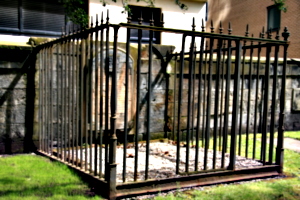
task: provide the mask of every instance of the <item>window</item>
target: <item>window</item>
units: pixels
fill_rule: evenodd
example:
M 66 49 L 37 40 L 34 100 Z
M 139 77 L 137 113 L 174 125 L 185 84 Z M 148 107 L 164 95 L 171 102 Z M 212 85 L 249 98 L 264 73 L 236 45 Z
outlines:
M 267 26 L 268 30 L 272 31 L 276 31 L 280 29 L 280 25 L 281 13 L 277 6 L 275 5 L 271 6 L 270 6 L 266 9 L 268 9 L 268 22 Z
M 38 35 L 53 36 L 57 36 L 61 35 L 61 30 L 66 24 L 66 18 L 64 9 L 63 5 L 60 0 L 0 0 L 0 32 L 5 33 L 9 33 L 25 35 Z
M 143 22 L 142 20 L 142 25 L 150 25 L 150 21 L 152 18 L 152 16 L 153 14 L 154 26 L 161 26 L 161 13 L 162 13 L 160 8 L 145 7 L 129 5 L 129 7 L 131 11 L 131 23 L 138 24 L 139 20 L 142 14 Z M 132 29 L 131 31 L 131 35 L 130 40 L 133 42 L 137 42 L 138 38 L 138 30 L 136 29 Z M 149 41 L 149 31 L 145 30 L 143 30 L 142 33 L 142 42 L 146 42 Z M 160 32 L 154 32 L 153 38 L 153 42 L 157 44 L 160 44 Z

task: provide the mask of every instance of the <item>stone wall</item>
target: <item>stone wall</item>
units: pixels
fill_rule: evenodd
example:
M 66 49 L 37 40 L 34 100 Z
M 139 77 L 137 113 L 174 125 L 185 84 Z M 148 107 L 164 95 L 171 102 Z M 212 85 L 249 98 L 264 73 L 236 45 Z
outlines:
M 38 82 L 34 83 L 35 69 L 28 56 L 31 50 L 26 48 L 21 49 L 19 48 L 9 49 L 1 47 L 0 52 L 0 136 L 0 153 L 6 153 L 30 151 L 34 150 L 38 139 L 36 130 L 34 130 L 34 122 L 37 122 L 37 116 L 34 117 L 37 113 L 38 104 L 35 98 L 35 91 L 38 95 Z M 178 95 L 178 91 L 174 85 L 174 77 L 179 76 L 173 71 L 175 64 L 173 61 L 166 66 L 162 59 L 165 55 L 166 49 L 172 51 L 172 47 L 167 47 L 159 50 L 157 54 L 153 55 L 152 66 L 152 82 L 153 80 L 152 88 L 153 94 L 151 100 L 151 116 L 150 131 L 154 138 L 160 138 L 164 136 L 165 131 L 172 132 L 173 122 L 172 115 L 174 111 L 174 107 L 173 94 Z M 299 62 L 289 60 L 287 71 L 286 101 L 285 130 L 300 130 L 300 103 L 299 99 L 300 93 L 300 66 Z M 146 137 L 147 123 L 146 117 L 147 113 L 147 96 L 148 88 L 147 84 L 148 78 L 148 65 L 147 46 L 144 46 L 141 70 L 141 83 L 139 87 L 141 91 L 140 98 L 141 103 L 139 119 L 140 120 L 139 133 L 140 140 Z M 117 128 L 123 130 L 124 108 L 124 53 L 120 51 L 118 73 L 118 84 L 120 88 L 118 99 L 118 117 Z M 135 134 L 134 120 L 136 113 L 135 106 L 136 94 L 136 58 L 134 55 L 136 52 L 136 47 L 131 47 L 132 54 L 131 59 L 133 60 L 130 78 L 131 86 L 130 106 L 129 117 L 131 129 L 130 134 Z M 184 81 L 182 101 L 185 109 L 187 103 L 188 78 L 185 76 Z M 180 128 L 185 129 L 187 110 L 183 109 L 182 114 L 183 126 Z M 244 84 L 244 94 L 247 94 L 249 87 L 247 79 Z M 120 44 L 119 48 L 124 50 L 124 44 Z M 255 96 L 251 96 L 251 101 L 255 101 Z M 255 79 L 250 89 L 255 85 Z M 244 106 L 243 113 L 245 112 L 246 105 Z M 246 115 L 242 117 L 244 121 Z M 232 90 L 230 94 L 232 99 Z M 197 84 L 197 79 L 194 84 Z M 171 72 L 168 71 L 170 67 Z
M 286 88 L 285 119 L 285 125 L 284 123 L 285 130 L 300 130 L 300 66 L 300 62 L 289 60 L 287 65 Z M 265 63 L 262 62 L 259 67 L 259 79 L 255 78 L 257 71 L 257 64 L 254 64 L 252 71 L 252 82 L 250 86 L 249 81 L 249 63 L 245 62 L 245 70 L 244 81 L 240 83 L 240 88 L 243 88 L 242 120 L 242 132 L 245 132 L 247 119 L 248 95 L 249 90 L 251 91 L 250 100 L 250 131 L 253 131 L 255 100 L 258 99 L 258 103 L 264 98 L 260 92 L 256 95 L 256 85 L 258 81 L 259 91 L 262 90 L 262 82 L 265 81 L 264 75 L 265 71 Z M 170 77 L 169 95 L 172 94 L 170 98 L 169 108 L 171 108 L 168 112 L 171 117 L 174 111 L 177 113 L 179 78 L 179 63 L 173 62 Z M 187 119 L 188 111 L 187 107 L 188 101 L 188 93 L 189 89 L 188 84 L 189 80 L 188 75 L 188 62 L 186 62 L 184 66 L 183 87 L 183 96 L 181 97 L 182 103 L 182 108 L 180 124 L 183 131 L 187 128 Z M 216 80 L 212 79 L 211 97 L 211 107 L 210 126 L 213 130 L 214 122 L 215 95 L 217 91 L 219 94 L 219 112 L 221 108 L 222 94 L 222 90 L 216 91 L 214 87 Z M 282 63 L 279 63 L 278 70 L 278 76 L 276 92 L 276 107 L 275 130 L 277 131 L 279 112 L 279 104 L 282 73 Z M 268 120 L 270 120 L 272 102 L 273 76 L 274 68 L 271 64 L 270 73 L 271 74 L 269 86 L 270 90 L 269 99 Z M 230 83 L 229 112 L 229 127 L 231 126 L 231 122 L 233 105 L 233 88 L 234 84 L 232 78 Z M 258 113 L 257 122 L 259 128 L 262 122 L 260 120 L 262 113 L 262 106 L 258 105 Z M 191 109 L 194 110 L 194 116 L 197 116 L 197 107 L 199 102 L 196 99 Z M 224 117 L 224 102 L 225 95 L 223 90 L 223 101 L 222 112 L 219 113 L 219 122 L 221 117 Z M 205 91 L 203 79 L 201 80 L 201 91 L 206 99 Z M 221 89 L 221 84 L 225 88 L 226 84 L 225 80 L 220 80 L 219 84 Z M 177 128 L 177 120 L 175 116 L 175 123 L 173 117 L 171 120 Z M 216 66 L 214 62 L 213 67 L 213 75 L 214 77 L 216 71 L 215 68 Z M 194 84 L 198 86 L 199 80 L 196 76 Z M 199 91 L 197 87 L 196 87 L 194 95 L 197 97 Z M 206 108 L 206 103 L 200 102 L 201 106 Z M 231 73 L 233 76 L 234 70 L 234 64 L 232 66 Z M 194 117 L 194 125 L 197 125 L 197 119 Z M 175 65 L 177 65 L 177 70 L 174 74 L 175 69 Z M 238 121 L 240 121 L 240 116 L 238 116 Z M 206 74 L 207 76 L 208 69 L 206 69 Z M 203 115 L 200 120 L 202 123 Z M 176 106 L 175 110 L 173 109 L 174 105 Z M 196 62 L 196 66 L 200 65 Z M 198 70 L 194 73 L 198 74 Z M 175 94 L 175 98 L 174 100 L 173 94 Z M 169 127 L 173 127 L 172 123 Z
M 1 46 L 0 49 L 0 153 L 12 153 L 29 151 L 27 144 L 24 141 L 28 138 L 32 138 L 32 127 L 31 125 L 25 125 L 33 122 L 31 121 L 33 110 L 28 111 L 29 107 L 32 103 L 30 95 L 34 94 L 34 87 L 30 88 L 31 80 L 27 80 L 32 77 L 33 73 L 29 68 L 29 55 L 32 48 L 20 47 Z M 28 133 L 29 130 L 31 133 Z

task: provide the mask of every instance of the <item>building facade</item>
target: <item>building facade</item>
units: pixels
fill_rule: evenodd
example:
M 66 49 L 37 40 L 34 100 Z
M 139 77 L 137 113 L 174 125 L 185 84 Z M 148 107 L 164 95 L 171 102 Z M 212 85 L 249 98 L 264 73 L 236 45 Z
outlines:
M 221 20 L 224 27 L 224 33 L 226 33 L 229 21 L 233 30 L 231 34 L 238 35 L 245 35 L 246 29 L 246 24 L 250 25 L 249 26 L 249 37 L 253 33 L 255 37 L 259 37 L 259 33 L 263 31 L 263 26 L 265 31 L 271 29 L 273 37 L 274 38 L 278 29 L 279 29 L 280 34 L 283 30 L 286 26 L 291 34 L 289 39 L 291 42 L 289 49 L 288 57 L 295 59 L 300 58 L 300 39 L 298 38 L 298 34 L 300 30 L 299 22 L 300 18 L 299 9 L 300 11 L 300 1 L 296 0 L 290 0 L 285 2 L 287 8 L 287 12 L 280 11 L 276 11 L 273 1 L 269 0 L 246 0 L 242 1 L 238 0 L 208 0 L 208 21 L 213 20 L 216 30 L 216 32 Z M 210 31 L 210 25 L 207 26 L 207 31 Z

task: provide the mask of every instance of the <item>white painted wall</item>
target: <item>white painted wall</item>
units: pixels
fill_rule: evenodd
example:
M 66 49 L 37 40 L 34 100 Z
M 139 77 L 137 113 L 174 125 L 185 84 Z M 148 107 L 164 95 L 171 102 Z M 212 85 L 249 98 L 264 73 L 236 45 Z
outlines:
M 199 31 L 201 30 L 202 19 L 205 19 L 206 10 L 206 6 L 204 2 L 200 0 L 188 1 L 181 1 L 189 7 L 186 11 L 181 10 L 174 2 L 174 0 L 159 0 L 155 1 L 156 8 L 161 8 L 164 15 L 164 27 L 167 28 L 181 29 L 188 30 L 192 30 L 192 20 L 194 16 L 196 24 L 196 30 Z M 108 1 L 109 4 L 104 7 L 98 0 L 90 0 L 90 5 L 89 10 L 90 14 L 94 19 L 97 13 L 100 21 L 102 11 L 104 14 L 104 18 L 106 18 L 107 12 L 109 9 L 110 23 L 117 24 L 123 22 L 127 23 L 127 14 L 121 13 L 124 9 L 122 6 L 122 1 L 120 0 L 116 3 Z M 179 34 L 162 33 L 161 38 L 161 44 L 166 45 L 173 45 L 176 47 L 175 51 L 181 51 L 182 36 Z M 119 30 L 119 42 L 125 42 L 126 34 L 126 30 Z M 131 0 L 130 4 L 134 5 L 143 6 L 147 6 L 146 2 L 141 2 L 137 3 L 136 0 Z M 187 52 L 190 45 L 187 39 L 185 47 Z M 197 45 L 201 41 L 197 40 Z

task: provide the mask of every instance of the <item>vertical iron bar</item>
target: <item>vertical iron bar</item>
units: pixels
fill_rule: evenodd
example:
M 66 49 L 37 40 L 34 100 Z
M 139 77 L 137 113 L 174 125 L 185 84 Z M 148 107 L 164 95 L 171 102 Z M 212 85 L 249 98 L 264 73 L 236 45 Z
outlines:
M 80 79 L 81 83 L 80 85 L 81 93 L 81 101 L 80 99 L 81 105 L 81 113 L 80 111 L 81 117 L 80 115 L 81 123 L 81 136 L 80 141 L 81 139 L 80 146 L 80 156 L 81 166 L 80 164 L 81 169 L 83 169 L 83 165 L 86 160 L 84 162 L 83 156 L 83 152 L 84 148 L 83 143 L 84 142 L 83 138 L 86 137 L 86 115 L 85 110 L 86 110 L 85 87 L 85 77 L 86 79 L 85 72 L 85 40 L 82 35 L 81 38 L 81 67 L 80 65 L 81 71 Z
M 149 179 L 148 178 L 149 168 L 149 163 L 150 145 L 150 136 L 151 118 L 151 106 L 152 90 L 151 86 L 152 82 L 152 58 L 153 52 L 152 54 L 153 36 L 153 32 L 151 29 L 149 32 L 150 36 L 149 37 L 149 52 L 148 71 L 148 89 L 147 108 L 147 129 L 146 136 L 147 134 L 146 143 L 146 153 L 145 172 L 145 180 Z
M 193 171 L 198 171 L 199 153 L 199 138 L 200 140 L 199 134 L 200 136 L 201 119 L 202 109 L 201 111 L 202 95 L 202 82 L 203 76 L 202 72 L 203 68 L 203 60 L 204 48 L 204 44 L 205 38 L 203 37 L 201 37 L 200 50 L 199 66 L 198 91 L 198 95 L 197 100 L 198 98 L 197 116 L 197 120 L 196 139 L 196 145 L 195 150 L 196 148 L 195 159 L 195 170 Z M 202 125 L 203 127 L 203 124 Z M 202 139 L 203 141 L 203 138 Z
M 49 98 L 50 102 L 50 120 L 50 154 L 52 157 L 53 151 L 53 131 L 54 133 L 53 124 L 53 115 L 54 103 L 53 97 L 55 93 L 54 86 L 53 88 L 54 83 L 53 74 L 53 47 L 51 46 L 49 47 L 50 51 L 50 58 L 49 56 L 50 62 L 50 68 L 49 66 L 50 74 L 49 72 L 50 80 L 50 94 Z
M 67 140 L 69 134 L 68 125 L 68 104 L 67 97 L 68 99 L 67 93 L 68 89 L 67 91 L 68 84 L 67 86 L 67 69 L 68 63 L 67 50 L 68 44 L 67 46 L 67 42 L 65 39 L 63 51 L 64 63 L 64 71 L 63 78 L 64 92 L 63 99 L 64 97 L 63 106 L 63 110 L 64 116 L 63 114 L 64 121 L 63 119 L 64 125 L 64 133 L 63 131 L 64 137 L 64 156 L 63 160 L 66 161 L 67 161 Z
M 258 51 L 257 67 L 256 76 L 256 86 L 255 93 L 254 114 L 254 122 L 253 131 L 254 129 L 253 138 L 253 153 L 252 158 L 255 159 L 256 155 L 256 143 L 257 129 L 257 125 L 258 105 L 259 86 L 259 76 L 260 70 L 261 48 L 260 44 L 259 42 Z
M 246 133 L 246 142 L 245 157 L 248 158 L 249 146 L 249 137 L 250 119 L 251 110 L 250 112 L 251 101 L 251 91 L 252 83 L 253 59 L 253 44 L 251 41 L 250 58 L 249 75 L 248 90 L 247 107 L 247 116 Z
M 94 176 L 97 176 L 98 166 L 98 143 L 99 123 L 99 81 L 99 75 L 100 77 L 99 68 L 99 31 L 96 31 L 95 34 L 95 51 L 94 49 L 95 55 L 94 53 L 95 61 L 95 84 L 94 82 L 95 88 L 95 127 L 94 144 L 95 142 L 94 151 Z M 98 20 L 98 15 L 96 20 L 97 22 Z M 97 23 L 96 21 L 96 25 L 97 27 Z M 100 148 L 102 148 L 101 145 Z
M 71 106 L 72 104 L 71 99 L 71 92 L 72 88 L 71 83 L 72 76 L 71 71 L 72 60 L 71 47 L 71 39 L 70 39 L 66 42 L 68 42 L 68 53 L 67 51 L 68 59 L 68 79 L 67 77 L 68 85 L 68 91 L 67 89 L 68 97 L 68 107 L 67 105 L 68 111 L 68 148 L 68 163 L 71 163 L 71 157 L 72 159 L 71 153 L 73 153 L 71 145 L 71 140 L 73 140 L 72 120 L 72 112 L 73 110 Z
M 134 181 L 138 180 L 137 179 L 138 173 L 138 145 L 139 127 L 139 123 L 140 105 L 140 85 L 141 73 L 140 75 L 141 69 L 141 53 L 142 35 L 142 30 L 140 29 L 138 29 L 138 49 L 137 68 L 137 73 L 136 88 L 137 92 L 136 97 L 136 121 L 135 126 L 136 130 L 135 137 L 135 149 L 134 174 Z
M 72 40 L 72 63 L 71 68 L 72 74 L 71 79 L 72 93 L 71 91 L 72 97 L 72 108 L 71 106 L 72 112 L 72 165 L 76 164 L 75 163 L 75 143 L 77 134 L 76 121 L 76 108 L 77 110 L 75 94 L 76 84 L 76 76 L 77 78 L 76 71 L 76 59 L 75 52 L 76 54 L 75 47 L 75 37 L 73 37 Z M 77 156 L 77 151 L 76 154 Z
M 110 199 L 115 198 L 116 196 L 116 165 L 117 167 L 116 160 L 116 153 L 117 141 L 116 130 L 117 108 L 117 53 L 118 33 L 119 27 L 115 25 L 114 30 L 114 35 L 113 52 L 112 75 L 111 96 L 111 115 L 110 120 L 111 128 L 110 132 L 109 153 L 109 178 L 108 182 L 109 188 L 109 195 Z
M 173 143 L 176 139 L 176 122 L 175 124 L 176 120 L 176 95 L 177 95 L 176 91 L 177 87 L 176 89 L 177 81 L 177 63 L 178 65 L 177 61 L 178 57 L 177 52 L 175 53 L 174 62 L 175 60 L 174 65 L 174 75 L 173 73 L 174 80 L 173 85 L 174 83 L 173 92 L 173 103 L 174 101 L 173 110 L 173 119 L 172 130 L 173 128 L 172 133 L 172 137 Z
M 223 137 L 223 128 L 222 130 L 224 114 L 223 113 L 224 105 L 223 107 L 224 97 L 224 89 L 225 69 L 225 57 L 226 53 L 225 48 L 225 41 L 223 41 L 223 48 L 224 48 L 222 57 L 223 56 L 221 68 L 221 92 L 220 90 L 221 94 L 220 109 L 220 115 L 219 132 L 219 151 L 222 151 Z
M 45 107 L 45 122 L 44 120 L 45 126 L 45 135 L 44 150 L 48 155 L 49 149 L 49 88 L 48 84 L 49 84 L 48 78 L 49 72 L 48 73 L 49 67 L 48 50 L 49 49 L 45 48 L 45 60 L 44 77 L 44 81 L 45 93 L 44 97 Z
M 224 109 L 225 107 L 224 113 L 224 117 L 223 134 L 222 153 L 221 168 L 224 168 L 225 166 L 225 154 L 227 151 L 228 132 L 229 122 L 229 112 L 230 94 L 230 90 L 231 72 L 231 68 L 232 60 L 231 62 L 232 51 L 232 47 L 231 40 L 226 41 L 228 42 L 227 46 L 228 46 L 227 58 L 227 62 L 226 81 L 225 96 Z
M 220 75 L 221 61 L 222 45 L 222 41 L 220 38 L 218 42 L 217 57 L 216 71 L 215 90 L 215 100 L 214 115 L 214 119 L 213 138 L 213 164 L 212 166 L 214 170 L 216 167 L 217 148 L 217 140 L 218 124 L 219 110 L 218 112 L 219 104 L 220 82 Z
M 207 107 L 207 103 L 205 99 L 206 96 L 207 98 L 207 89 L 208 91 L 207 84 L 208 73 L 207 70 L 207 60 L 209 49 L 208 51 L 208 46 L 207 44 L 205 50 L 204 67 L 203 72 L 204 80 L 203 89 L 204 87 L 203 96 L 203 110 L 202 127 L 202 148 L 204 148 L 205 140 L 206 121 L 206 117 L 204 117 L 208 114 L 205 111 Z
M 43 150 L 43 75 L 42 71 L 43 67 L 43 50 L 41 50 L 39 54 L 40 54 L 39 65 L 39 150 Z
M 288 42 L 284 45 L 283 56 L 283 64 L 282 81 L 281 85 L 280 104 L 280 110 L 279 121 L 278 134 L 276 152 L 276 164 L 280 166 L 279 174 L 283 172 L 283 162 L 284 150 L 283 146 L 284 138 L 284 124 L 285 98 L 286 78 L 287 57 L 287 49 L 289 44 Z M 282 37 L 283 36 L 285 41 L 287 41 L 289 34 L 289 33 L 286 27 L 285 26 L 284 33 L 282 33 Z
M 60 88 L 59 88 L 61 85 L 59 77 L 60 76 L 59 71 L 59 44 L 57 44 L 56 47 L 56 80 L 57 100 L 56 99 L 57 114 L 56 119 L 57 117 L 57 130 L 56 128 L 57 134 L 57 150 L 56 148 L 57 157 L 59 157 L 59 153 L 60 153 L 59 149 L 60 139 L 60 108 L 59 104 L 60 100 L 59 101 L 60 93 Z
M 80 76 L 81 72 L 80 57 L 80 45 L 81 47 L 80 41 L 78 36 L 76 39 L 76 128 L 77 132 L 76 139 L 76 166 L 79 167 L 79 160 L 81 159 L 80 154 L 80 152 L 79 152 L 81 148 L 79 150 L 79 145 L 81 145 L 80 141 L 79 141 L 82 135 L 81 122 L 82 121 L 81 118 L 81 94 L 80 90 L 81 86 Z
M 90 41 L 89 42 L 89 59 L 88 63 L 89 73 L 89 91 L 90 89 L 89 96 L 89 102 L 90 106 L 89 111 L 90 117 L 89 115 L 90 121 L 89 143 L 90 149 L 90 172 L 92 175 L 93 167 L 93 154 L 92 156 L 93 150 L 92 148 L 93 144 L 93 134 L 98 130 L 94 129 L 93 131 L 94 125 L 93 127 L 93 112 L 97 113 L 94 110 L 94 106 L 93 102 L 95 101 L 93 94 L 94 88 L 94 83 L 93 85 L 94 77 L 92 76 L 96 75 L 96 71 L 93 67 L 93 55 L 94 57 L 93 50 L 93 32 L 91 32 L 89 36 Z M 95 125 L 96 123 L 96 121 L 94 121 Z M 96 147 L 97 146 L 93 147 L 96 148 Z
M 178 109 L 177 128 L 177 138 L 176 157 L 176 174 L 179 174 L 180 156 L 180 141 L 181 123 L 181 115 L 182 97 L 183 79 L 184 60 L 184 53 L 186 36 L 187 35 L 183 34 L 182 39 L 181 51 L 180 56 L 180 67 L 179 82 L 178 101 Z
M 206 125 L 205 136 L 205 140 L 204 159 L 204 170 L 208 170 L 207 169 L 208 153 L 210 137 L 210 126 L 211 108 L 211 99 L 212 93 L 211 95 L 212 79 L 213 61 L 213 54 L 214 48 L 213 50 L 214 44 L 214 38 L 210 38 L 209 61 L 209 66 L 207 92 L 207 97 L 206 119 Z
M 61 145 L 61 158 L 64 162 L 66 156 L 66 152 L 64 147 L 65 143 L 65 111 L 64 113 L 65 107 L 65 103 L 64 105 L 65 97 L 65 93 L 64 89 L 65 85 L 64 72 L 64 55 L 65 51 L 64 46 L 65 48 L 64 41 L 62 41 L 61 46 L 61 82 Z
M 88 171 L 88 161 L 89 161 L 88 157 L 89 137 L 91 132 L 91 128 L 89 125 L 89 117 L 90 117 L 89 113 L 91 105 L 90 102 L 90 95 L 89 97 L 90 91 L 91 93 L 90 86 L 91 86 L 89 81 L 91 80 L 90 74 L 89 57 L 89 39 L 90 41 L 89 34 L 87 33 L 85 33 L 85 61 L 84 65 L 85 71 L 84 78 L 85 76 L 85 88 L 84 86 L 85 92 L 85 98 L 86 106 L 84 111 L 85 115 L 85 127 L 86 125 L 85 134 L 85 171 Z
M 47 154 L 49 154 L 49 150 L 50 128 L 50 97 L 49 99 L 50 93 L 52 91 L 48 91 L 50 90 L 50 79 L 49 81 L 50 75 L 49 77 L 50 70 L 50 66 L 49 51 L 49 47 L 46 47 L 45 50 L 46 50 L 45 52 L 46 56 L 45 60 L 46 64 L 45 73 L 45 92 L 46 90 L 45 94 L 46 118 L 45 125 L 46 123 L 46 137 L 45 146 L 46 144 L 45 150 Z
M 109 84 L 110 80 L 109 71 L 109 32 L 109 26 L 107 26 L 106 28 L 106 32 L 105 51 L 105 92 L 105 129 L 104 133 L 105 141 L 105 171 L 106 181 L 108 181 L 108 158 L 108 142 L 109 124 Z
M 235 67 L 235 73 L 233 97 L 233 101 L 232 122 L 231 138 L 230 153 L 230 162 L 228 168 L 228 169 L 233 170 L 235 169 L 236 153 L 236 141 L 237 133 L 238 113 L 239 107 L 238 100 L 239 102 L 240 78 L 240 72 L 241 52 L 241 42 L 240 40 L 236 40 L 236 48 Z
M 264 103 L 263 118 L 262 137 L 262 159 L 264 165 L 266 162 L 266 158 L 267 134 L 268 117 L 269 103 L 269 91 L 270 73 L 270 58 L 271 46 L 269 45 L 267 45 L 266 59 L 265 74 L 265 80 L 264 99 Z
M 99 121 L 100 125 L 99 132 L 100 132 L 99 139 L 99 176 L 102 177 L 103 175 L 102 165 L 103 161 L 103 146 L 102 148 L 103 142 L 104 133 L 103 128 L 103 107 L 104 99 L 103 94 L 104 96 L 103 88 L 104 80 L 104 67 L 105 67 L 104 63 L 104 59 L 103 52 L 104 54 L 103 40 L 104 36 L 103 17 L 103 12 L 101 18 L 101 22 L 100 37 L 100 118 L 99 116 L 100 123 Z
M 65 157 L 65 161 L 68 162 L 69 162 L 70 154 L 70 142 L 69 144 L 70 138 L 70 118 L 69 113 L 70 115 L 70 110 L 69 106 L 70 106 L 69 87 L 70 86 L 69 81 L 69 69 L 70 65 L 69 52 L 69 40 L 66 40 L 65 43 L 65 73 L 64 77 L 65 81 L 65 107 L 64 105 L 65 111 L 65 147 L 64 151 L 66 156 Z
M 63 86 L 64 88 L 63 81 L 63 62 L 64 64 L 63 55 L 63 42 L 61 42 L 60 45 L 60 78 L 60 97 L 60 130 L 60 141 L 59 146 L 60 151 L 58 155 L 59 155 L 60 159 L 63 159 L 63 143 L 64 131 L 63 114 L 64 114 L 63 109 L 63 93 L 64 95 Z
M 46 94 L 47 96 L 46 79 L 46 71 L 47 65 L 46 60 L 47 62 L 46 53 L 46 49 L 44 49 L 43 52 L 43 60 L 44 64 L 42 72 L 43 74 L 42 73 L 43 82 L 42 80 L 43 94 L 43 116 L 44 114 L 43 121 L 43 150 L 45 153 L 46 149 L 46 140 L 47 128 L 46 124 L 47 120 L 47 101 Z
M 271 112 L 270 131 L 270 139 L 269 144 L 270 142 L 269 151 L 269 163 L 272 164 L 273 160 L 274 137 L 275 131 L 275 117 L 276 117 L 275 113 L 276 109 L 277 95 L 276 96 L 277 91 L 278 71 L 278 61 L 279 45 L 276 45 L 275 48 L 274 57 L 273 74 L 273 84 L 272 89 L 273 87 L 272 96 L 272 101 Z
M 194 65 L 193 66 L 194 58 L 194 49 L 195 41 L 195 37 L 193 34 L 190 47 L 189 64 L 189 71 L 188 90 L 188 105 L 187 120 L 187 124 L 186 143 L 186 152 L 185 171 L 188 172 L 189 172 L 189 163 L 190 137 L 191 126 L 190 128 L 191 122 L 192 102 L 192 97 L 193 83 Z
M 244 47 L 242 51 L 243 51 L 242 66 L 241 83 L 241 89 L 240 102 L 239 123 L 239 129 L 238 134 L 239 138 L 238 145 L 238 155 L 241 155 L 242 141 L 243 122 L 243 110 L 244 94 L 244 90 L 245 72 L 245 64 L 246 50 Z M 246 46 L 246 41 L 244 41 L 244 46 Z
M 129 88 L 129 83 L 130 85 L 129 79 L 130 61 L 130 32 L 131 32 L 129 28 L 127 28 L 126 50 L 126 58 L 125 85 L 125 95 L 124 114 L 124 143 L 123 150 L 124 148 L 123 155 L 123 172 L 122 176 L 123 182 L 126 182 L 126 168 L 127 164 L 126 160 L 127 152 L 127 145 L 128 125 L 128 114 Z

